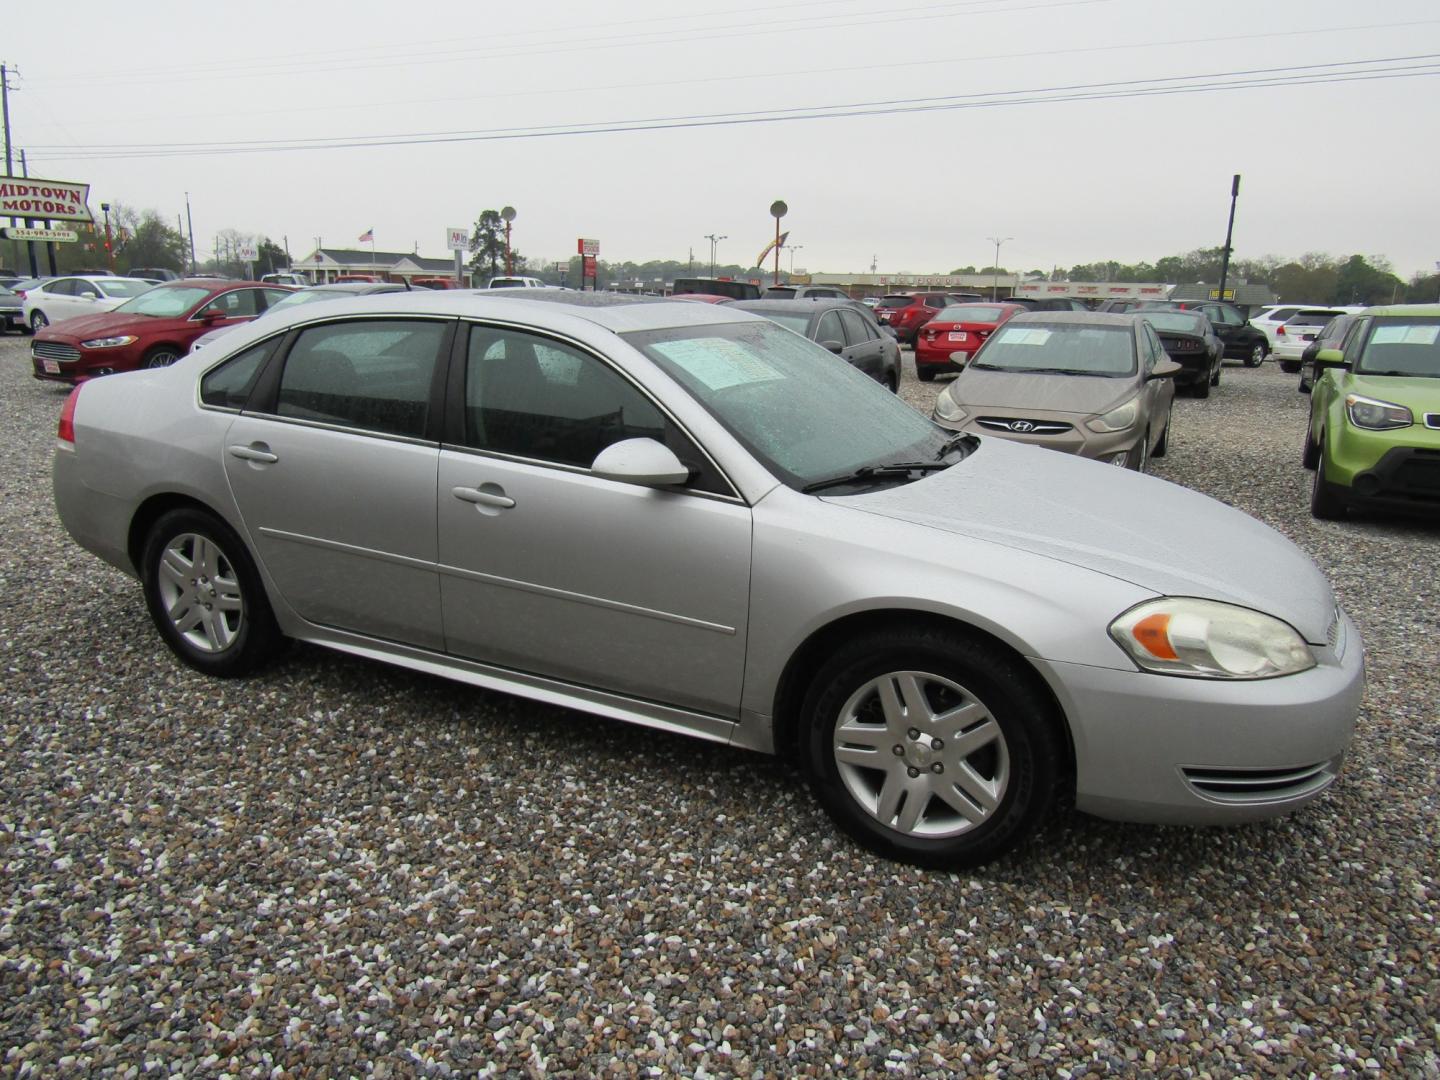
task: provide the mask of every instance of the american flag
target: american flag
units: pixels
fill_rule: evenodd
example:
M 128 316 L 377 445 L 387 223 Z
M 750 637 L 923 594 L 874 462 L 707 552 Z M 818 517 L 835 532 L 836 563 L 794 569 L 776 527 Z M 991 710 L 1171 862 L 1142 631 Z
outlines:
M 373 242 L 374 238 L 373 233 L 373 227 L 369 229 L 358 238 L 360 242 L 364 243 L 369 242 Z

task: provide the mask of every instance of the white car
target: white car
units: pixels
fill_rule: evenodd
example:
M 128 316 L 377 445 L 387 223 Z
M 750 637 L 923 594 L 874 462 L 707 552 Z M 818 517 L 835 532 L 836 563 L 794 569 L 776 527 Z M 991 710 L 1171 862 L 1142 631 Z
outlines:
M 546 287 L 545 283 L 538 278 L 521 276 L 497 276 L 490 280 L 487 287 L 491 289 L 506 288 L 542 288 Z
M 28 290 L 25 295 L 23 309 L 25 321 L 33 331 L 67 319 L 111 311 L 132 298 L 154 287 L 154 283 L 141 278 L 93 275 L 52 278 Z
M 1346 307 L 1307 307 L 1299 310 L 1274 330 L 1272 355 L 1283 371 L 1293 373 L 1299 370 L 1302 356 L 1307 347 L 1313 342 L 1321 329 L 1337 316 L 1352 313 L 1358 309 Z
M 1272 353 L 1276 344 L 1276 330 L 1297 313 L 1303 310 L 1322 307 L 1324 305 L 1316 304 L 1289 303 L 1282 305 L 1270 305 L 1259 308 L 1249 317 L 1248 321 L 1251 326 L 1265 333 Z

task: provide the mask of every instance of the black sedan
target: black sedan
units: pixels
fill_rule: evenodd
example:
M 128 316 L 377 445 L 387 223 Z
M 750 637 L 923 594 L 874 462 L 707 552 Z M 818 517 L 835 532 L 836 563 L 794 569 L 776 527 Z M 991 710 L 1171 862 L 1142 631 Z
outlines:
M 1176 378 L 1177 389 L 1187 387 L 1195 397 L 1208 397 L 1211 387 L 1220 383 L 1224 346 L 1212 328 L 1211 322 L 1201 312 L 1174 310 L 1146 310 L 1135 315 L 1148 321 L 1155 329 L 1168 356 L 1185 369 Z
M 897 341 L 856 309 L 859 305 L 847 300 L 750 300 L 733 302 L 727 306 L 761 315 L 825 347 L 894 392 L 898 392 L 900 377 L 900 350 Z
M 1221 341 L 1224 357 L 1242 360 L 1247 367 L 1258 367 L 1271 350 L 1269 340 L 1264 331 L 1250 325 L 1241 311 L 1232 304 L 1214 301 L 1144 301 L 1134 311 L 1147 313 L 1153 310 L 1185 310 L 1202 314 L 1209 320 L 1212 330 Z

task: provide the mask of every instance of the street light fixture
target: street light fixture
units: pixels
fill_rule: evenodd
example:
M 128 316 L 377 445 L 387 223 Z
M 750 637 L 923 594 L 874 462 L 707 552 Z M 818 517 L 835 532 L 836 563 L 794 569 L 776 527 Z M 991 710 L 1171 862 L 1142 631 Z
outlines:
M 710 263 L 710 276 L 714 278 L 716 270 L 716 249 L 719 241 L 729 238 L 727 235 L 706 234 L 705 238 L 709 240 L 711 248 Z
M 506 206 L 501 209 L 500 215 L 505 224 L 506 266 L 506 275 L 510 276 L 512 272 L 511 233 L 511 224 L 517 215 L 514 207 Z
M 992 270 L 992 303 L 996 301 L 998 297 L 998 266 L 1001 244 L 1015 238 L 1011 237 L 996 238 L 995 236 L 986 238 L 995 244 L 995 258 Z
M 798 250 L 803 249 L 804 245 L 787 245 L 790 258 L 790 272 L 793 278 L 794 270 L 794 253 Z

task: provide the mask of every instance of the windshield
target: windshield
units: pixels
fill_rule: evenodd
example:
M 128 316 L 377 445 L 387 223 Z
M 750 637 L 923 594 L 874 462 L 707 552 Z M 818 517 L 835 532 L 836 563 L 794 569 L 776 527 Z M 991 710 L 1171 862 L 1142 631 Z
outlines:
M 114 310 L 121 313 L 165 318 L 182 316 L 194 306 L 209 296 L 211 291 L 203 288 L 184 286 L 171 287 L 157 286 L 149 289 Z
M 992 323 L 1001 321 L 1005 308 L 997 306 L 975 305 L 964 304 L 948 307 L 931 320 L 932 325 L 954 322 L 971 322 Z
M 269 305 L 267 312 L 280 311 L 318 301 L 357 296 L 356 292 L 349 290 L 340 290 L 314 289 L 292 293 Z
M 1325 326 L 1331 319 L 1343 313 L 1337 311 L 1329 310 L 1317 310 L 1296 314 L 1285 322 L 1286 327 Z
M 766 320 L 632 333 L 624 337 L 682 385 L 778 478 L 795 489 L 868 466 L 909 462 L 936 463 L 952 437 L 866 375 L 821 347 Z
M 807 336 L 810 316 L 801 314 L 775 313 L 763 311 L 753 312 L 760 315 L 785 328 L 803 336 Z
M 765 289 L 762 298 L 773 299 L 793 299 L 797 290 L 793 287 L 770 287 Z
M 908 295 L 889 295 L 882 297 L 877 306 L 881 308 L 901 308 L 909 306 L 914 300 L 913 296 Z
M 1044 323 L 1030 322 L 1019 326 L 1013 321 L 1005 324 L 989 338 L 972 367 L 995 370 L 1057 372 L 1110 377 L 1122 377 L 1136 373 L 1132 330 L 1127 326 Z
M 155 287 L 152 283 L 145 281 L 112 280 L 114 281 L 97 281 L 93 283 L 105 294 L 112 297 L 135 297 Z
M 1158 331 L 1168 331 L 1203 335 L 1205 321 L 1203 317 L 1182 312 L 1156 311 L 1147 311 L 1143 316 Z
M 1402 376 L 1440 377 L 1440 316 L 1420 316 L 1388 317 L 1378 316 L 1353 370 L 1358 374 L 1385 374 Z

